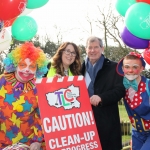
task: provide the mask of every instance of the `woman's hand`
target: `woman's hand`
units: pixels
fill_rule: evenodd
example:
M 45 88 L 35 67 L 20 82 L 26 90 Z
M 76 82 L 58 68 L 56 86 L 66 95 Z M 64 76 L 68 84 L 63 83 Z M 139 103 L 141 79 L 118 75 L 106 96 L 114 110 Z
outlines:
M 54 77 L 62 78 L 60 77 L 63 77 L 59 74 L 55 74 Z

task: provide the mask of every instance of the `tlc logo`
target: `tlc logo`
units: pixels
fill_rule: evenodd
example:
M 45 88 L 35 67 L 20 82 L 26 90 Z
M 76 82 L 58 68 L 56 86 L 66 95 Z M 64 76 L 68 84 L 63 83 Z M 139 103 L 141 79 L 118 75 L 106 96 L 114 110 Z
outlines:
M 55 92 L 55 95 L 57 95 L 57 100 L 55 104 L 56 105 L 61 105 L 66 106 L 71 105 L 71 104 L 74 100 L 73 96 L 74 98 L 74 94 L 70 91 L 72 90 L 68 89 L 64 91 L 64 94 L 63 91 L 59 91 Z

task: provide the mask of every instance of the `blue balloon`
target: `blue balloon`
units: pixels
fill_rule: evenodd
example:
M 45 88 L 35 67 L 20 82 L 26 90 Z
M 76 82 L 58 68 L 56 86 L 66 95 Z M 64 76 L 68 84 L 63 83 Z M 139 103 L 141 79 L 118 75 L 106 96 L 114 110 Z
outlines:
M 129 7 L 135 3 L 136 3 L 136 0 L 117 0 L 115 5 L 116 9 L 120 15 L 125 16 L 126 12 L 127 11 Z
M 45 5 L 49 0 L 28 0 L 27 2 L 27 6 L 26 7 L 30 9 L 33 9 L 41 7 Z
M 139 38 L 135 36 L 125 27 L 124 27 L 123 31 L 121 33 L 121 37 L 124 43 L 128 46 L 132 48 L 139 49 L 144 49 L 148 47 L 149 45 L 149 40 Z
M 34 37 L 37 32 L 37 26 L 36 22 L 32 17 L 28 16 L 21 16 L 17 18 L 12 25 L 11 32 L 12 30 L 12 36 L 16 39 L 20 41 L 26 41 L 30 40 Z
M 134 4 L 127 10 L 125 17 L 125 22 L 126 26 L 131 33 L 136 36 L 143 39 L 148 39 L 149 41 L 150 37 L 150 5 L 146 3 L 139 2 Z

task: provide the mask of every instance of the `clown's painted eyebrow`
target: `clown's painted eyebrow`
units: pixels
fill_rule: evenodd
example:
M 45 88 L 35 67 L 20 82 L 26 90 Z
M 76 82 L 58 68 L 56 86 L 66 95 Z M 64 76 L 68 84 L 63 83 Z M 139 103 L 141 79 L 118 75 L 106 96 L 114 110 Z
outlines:
M 132 64 L 134 65 L 129 64 L 125 64 L 122 66 L 137 66 L 138 67 L 140 65 L 136 64 Z

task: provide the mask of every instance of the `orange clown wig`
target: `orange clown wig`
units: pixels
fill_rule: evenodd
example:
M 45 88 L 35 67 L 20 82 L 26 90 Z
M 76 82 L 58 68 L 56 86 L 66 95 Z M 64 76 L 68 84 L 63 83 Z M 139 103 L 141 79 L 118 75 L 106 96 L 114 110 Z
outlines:
M 37 68 L 36 75 L 37 78 L 41 78 L 47 71 L 48 70 L 47 67 L 48 61 L 45 54 L 44 54 L 43 50 L 39 49 L 41 48 L 37 48 L 33 45 L 34 44 L 30 42 L 26 42 L 23 44 L 18 46 L 8 54 L 6 58 L 4 60 L 4 65 L 6 72 L 15 72 L 19 62 L 21 61 L 19 60 L 25 60 L 23 59 L 29 58 L 30 60 L 31 61 L 37 64 Z

